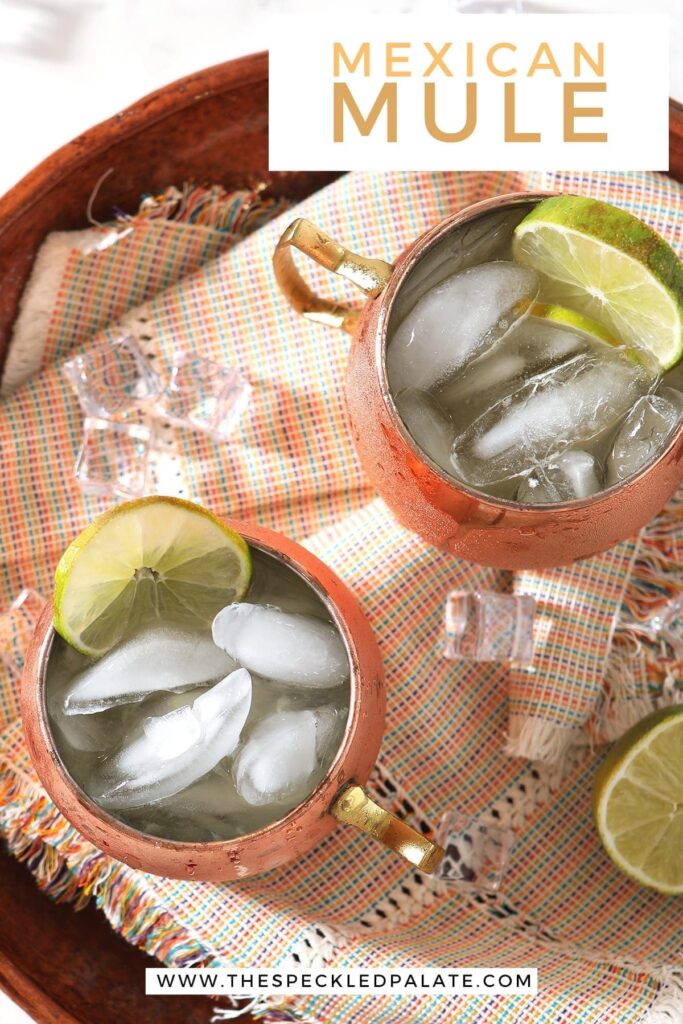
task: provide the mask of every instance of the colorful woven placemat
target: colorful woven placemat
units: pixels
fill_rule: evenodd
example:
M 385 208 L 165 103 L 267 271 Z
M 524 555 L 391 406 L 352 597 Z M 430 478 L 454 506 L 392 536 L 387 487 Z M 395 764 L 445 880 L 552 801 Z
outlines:
M 681 919 L 677 901 L 639 889 L 612 868 L 600 847 L 590 820 L 590 791 L 597 758 L 591 742 L 616 732 L 655 704 L 680 699 L 678 665 L 659 661 L 641 636 L 648 605 L 680 588 L 680 503 L 675 502 L 642 536 L 571 569 L 515 576 L 479 568 L 428 547 L 397 525 L 363 479 L 349 437 L 341 392 L 348 340 L 295 317 L 273 287 L 271 250 L 292 213 L 275 219 L 235 247 L 202 264 L 192 243 L 163 225 L 166 274 L 180 282 L 127 312 L 99 337 L 112 337 L 125 325 L 161 367 L 178 347 L 237 364 L 255 388 L 252 403 L 232 443 L 218 446 L 200 435 L 179 433 L 168 441 L 168 467 L 162 490 L 189 496 L 223 514 L 257 520 L 305 542 L 354 588 L 373 624 L 386 662 L 389 704 L 385 742 L 371 785 L 379 800 L 425 829 L 433 828 L 442 812 L 456 806 L 476 814 L 486 810 L 520 833 L 509 877 L 497 897 L 451 890 L 410 871 L 385 851 L 343 828 L 295 865 L 238 884 L 182 883 L 139 873 L 107 858 L 75 833 L 43 793 L 27 759 L 10 679 L 1 691 L 6 728 L 0 742 L 4 787 L 2 824 L 11 845 L 51 893 L 80 901 L 92 894 L 121 933 L 170 964 L 318 964 L 385 967 L 537 965 L 540 995 L 532 1000 L 474 997 L 459 1001 L 456 1018 L 437 1000 L 382 997 L 372 1004 L 372 1021 L 538 1021 L 661 1020 L 667 1005 L 680 1008 Z M 5 605 L 25 585 L 49 593 L 52 570 L 66 543 L 104 504 L 81 494 L 72 475 L 80 437 L 80 413 L 57 365 L 68 349 L 75 308 L 96 306 L 102 290 L 114 315 L 140 298 L 136 285 L 149 257 L 143 233 L 160 229 L 150 222 L 102 252 L 72 253 L 63 264 L 40 370 L 2 402 L 0 424 L 7 487 L 0 592 Z M 600 195 L 636 212 L 682 248 L 680 186 L 658 175 L 581 179 L 525 174 L 437 174 L 347 175 L 296 209 L 354 249 L 390 259 L 417 234 L 448 213 L 485 195 L 551 186 Z M 536 595 L 541 609 L 540 657 L 535 674 L 507 671 L 500 666 L 453 666 L 439 656 L 443 600 L 449 588 L 516 588 Z M 363 996 L 297 1000 L 297 1010 L 331 1024 L 369 1019 Z M 85 323 L 102 326 L 98 312 L 84 313 Z M 184 250 L 190 267 L 199 269 L 186 278 L 182 269 Z

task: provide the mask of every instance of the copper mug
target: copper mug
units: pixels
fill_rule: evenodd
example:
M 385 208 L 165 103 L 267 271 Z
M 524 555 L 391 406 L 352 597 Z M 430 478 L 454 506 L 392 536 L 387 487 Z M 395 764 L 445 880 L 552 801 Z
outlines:
M 429 229 L 403 251 L 394 264 L 353 254 L 303 218 L 294 221 L 282 235 L 274 255 L 275 276 L 290 305 L 306 318 L 353 334 L 346 381 L 346 396 L 356 449 L 365 472 L 400 523 L 429 542 L 482 565 L 509 569 L 555 567 L 603 551 L 635 533 L 658 513 L 683 479 L 683 425 L 679 426 L 656 460 L 626 482 L 619 483 L 588 498 L 544 508 L 486 496 L 449 476 L 416 445 L 398 413 L 388 384 L 385 357 L 388 337 L 401 312 L 420 292 L 420 282 L 439 274 L 439 267 L 449 266 L 448 274 L 467 267 L 467 246 L 505 211 L 519 210 L 519 218 L 550 193 L 530 192 L 499 196 L 468 206 Z M 301 276 L 292 257 L 297 249 L 328 270 L 353 282 L 370 298 L 360 310 L 317 296 Z
M 293 570 L 322 598 L 346 645 L 351 666 L 349 714 L 342 742 L 327 774 L 310 795 L 283 818 L 266 827 L 235 839 L 194 843 L 161 839 L 135 830 L 104 811 L 73 781 L 62 761 L 52 737 L 46 706 L 46 676 L 55 634 L 52 623 L 52 607 L 49 601 L 40 617 L 27 654 L 21 688 L 21 712 L 28 748 L 36 771 L 49 795 L 68 821 L 97 848 L 135 868 L 170 877 L 210 880 L 229 880 L 258 874 L 295 860 L 319 844 L 341 822 L 355 826 L 380 841 L 424 872 L 435 872 L 444 854 L 440 847 L 374 802 L 364 788 L 382 742 L 385 710 L 385 683 L 381 658 L 375 637 L 355 596 L 328 567 L 307 550 L 272 530 L 233 521 L 226 522 L 253 547 L 274 557 Z

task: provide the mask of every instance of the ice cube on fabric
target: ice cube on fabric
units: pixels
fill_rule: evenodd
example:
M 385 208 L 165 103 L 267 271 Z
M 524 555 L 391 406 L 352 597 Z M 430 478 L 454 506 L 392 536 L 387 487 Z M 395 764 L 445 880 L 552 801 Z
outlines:
M 235 761 L 234 776 L 237 791 L 248 803 L 257 806 L 294 800 L 305 795 L 310 790 L 327 744 L 333 732 L 338 713 L 334 708 L 327 707 L 315 710 L 289 711 L 275 713 L 259 723 L 254 729 Z
M 492 261 L 457 273 L 427 291 L 403 320 L 390 340 L 387 353 L 387 371 L 392 390 L 396 394 L 408 387 L 430 390 L 487 345 L 495 344 L 526 314 L 539 293 L 539 279 L 530 268 L 507 261 Z
M 205 775 L 236 749 L 249 712 L 252 688 L 250 674 L 241 667 L 194 699 L 188 698 L 188 704 L 155 719 L 149 720 L 117 754 L 105 760 L 92 781 L 91 794 L 104 807 L 116 809 L 132 808 L 155 802 L 174 795 Z
M 535 468 L 521 483 L 517 495 L 517 500 L 523 503 L 540 503 L 561 502 L 585 498 L 599 491 L 601 486 L 601 472 L 595 458 L 588 452 L 576 449 L 562 453 L 543 466 Z
M 679 423 L 683 414 L 683 393 L 671 388 L 662 388 L 658 394 L 646 395 L 637 401 L 619 429 L 607 461 L 607 483 L 612 484 L 631 476 L 652 459 L 661 448 Z
M 114 649 L 78 675 L 65 699 L 64 710 L 67 715 L 98 713 L 121 703 L 139 701 L 157 691 L 188 689 L 200 683 L 223 677 L 236 667 L 235 662 L 206 635 L 161 627 L 153 627 L 119 644 Z
M 620 350 L 603 345 L 599 351 L 583 352 L 525 381 L 515 392 L 502 398 L 478 418 L 455 439 L 452 455 L 452 466 L 457 477 L 474 486 L 485 486 L 523 474 L 531 466 L 540 464 L 567 447 L 581 445 L 615 426 L 635 401 L 648 390 L 652 382 L 646 371 Z
M 317 688 L 335 687 L 348 680 L 350 669 L 346 648 L 335 627 L 312 616 L 285 612 L 277 608 L 244 603 L 234 603 L 221 610 L 213 621 L 213 636 L 215 643 L 231 657 L 251 671 L 266 678 L 294 686 Z

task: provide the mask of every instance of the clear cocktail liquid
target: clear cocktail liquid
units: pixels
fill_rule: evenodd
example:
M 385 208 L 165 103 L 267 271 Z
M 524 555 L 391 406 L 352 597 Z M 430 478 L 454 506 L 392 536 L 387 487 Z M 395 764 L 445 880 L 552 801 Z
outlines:
M 452 238 L 446 238 L 416 266 L 399 296 L 390 320 L 387 359 L 388 380 L 400 415 L 417 444 L 449 475 L 478 491 L 522 503 L 555 503 L 584 499 L 634 475 L 667 445 L 683 413 L 683 379 L 679 367 L 660 377 L 648 362 L 647 354 L 637 360 L 622 347 L 600 339 L 573 322 L 562 322 L 562 311 L 544 305 L 538 277 L 532 269 L 512 260 L 513 231 L 531 207 L 520 206 L 483 217 Z
M 213 631 L 222 644 L 213 641 L 210 621 L 199 631 L 195 615 L 162 622 L 149 614 L 111 651 L 96 661 L 79 654 L 56 634 L 48 664 L 46 698 L 50 725 L 59 755 L 72 779 L 107 812 L 141 832 L 178 841 L 201 842 L 236 838 L 279 820 L 304 799 L 325 776 L 341 743 L 348 714 L 350 665 L 345 645 L 321 598 L 296 572 L 271 556 L 252 548 L 253 577 L 244 600 L 221 611 Z

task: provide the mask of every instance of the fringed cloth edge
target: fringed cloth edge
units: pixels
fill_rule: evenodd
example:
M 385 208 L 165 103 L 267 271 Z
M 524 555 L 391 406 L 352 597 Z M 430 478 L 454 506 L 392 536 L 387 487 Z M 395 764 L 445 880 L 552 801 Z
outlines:
M 131 880 L 126 865 L 113 860 L 79 837 L 75 829 L 65 821 L 47 795 L 40 793 L 29 779 L 18 776 L 6 767 L 0 771 L 0 830 L 11 854 L 28 867 L 39 889 L 54 902 L 71 903 L 75 910 L 80 910 L 92 900 L 104 914 L 112 928 L 128 942 L 168 966 L 181 968 L 219 966 L 220 960 L 152 898 L 140 893 Z M 280 1022 L 298 1022 L 302 1024 L 321 1024 L 312 1017 L 300 1015 L 290 999 L 285 1001 L 259 997 L 246 1006 L 228 999 L 231 1006 L 216 1006 L 211 1021 L 220 1022 L 235 1019 L 247 1012 L 265 1024 Z M 61 854 L 57 847 L 69 837 L 76 840 L 69 855 Z

